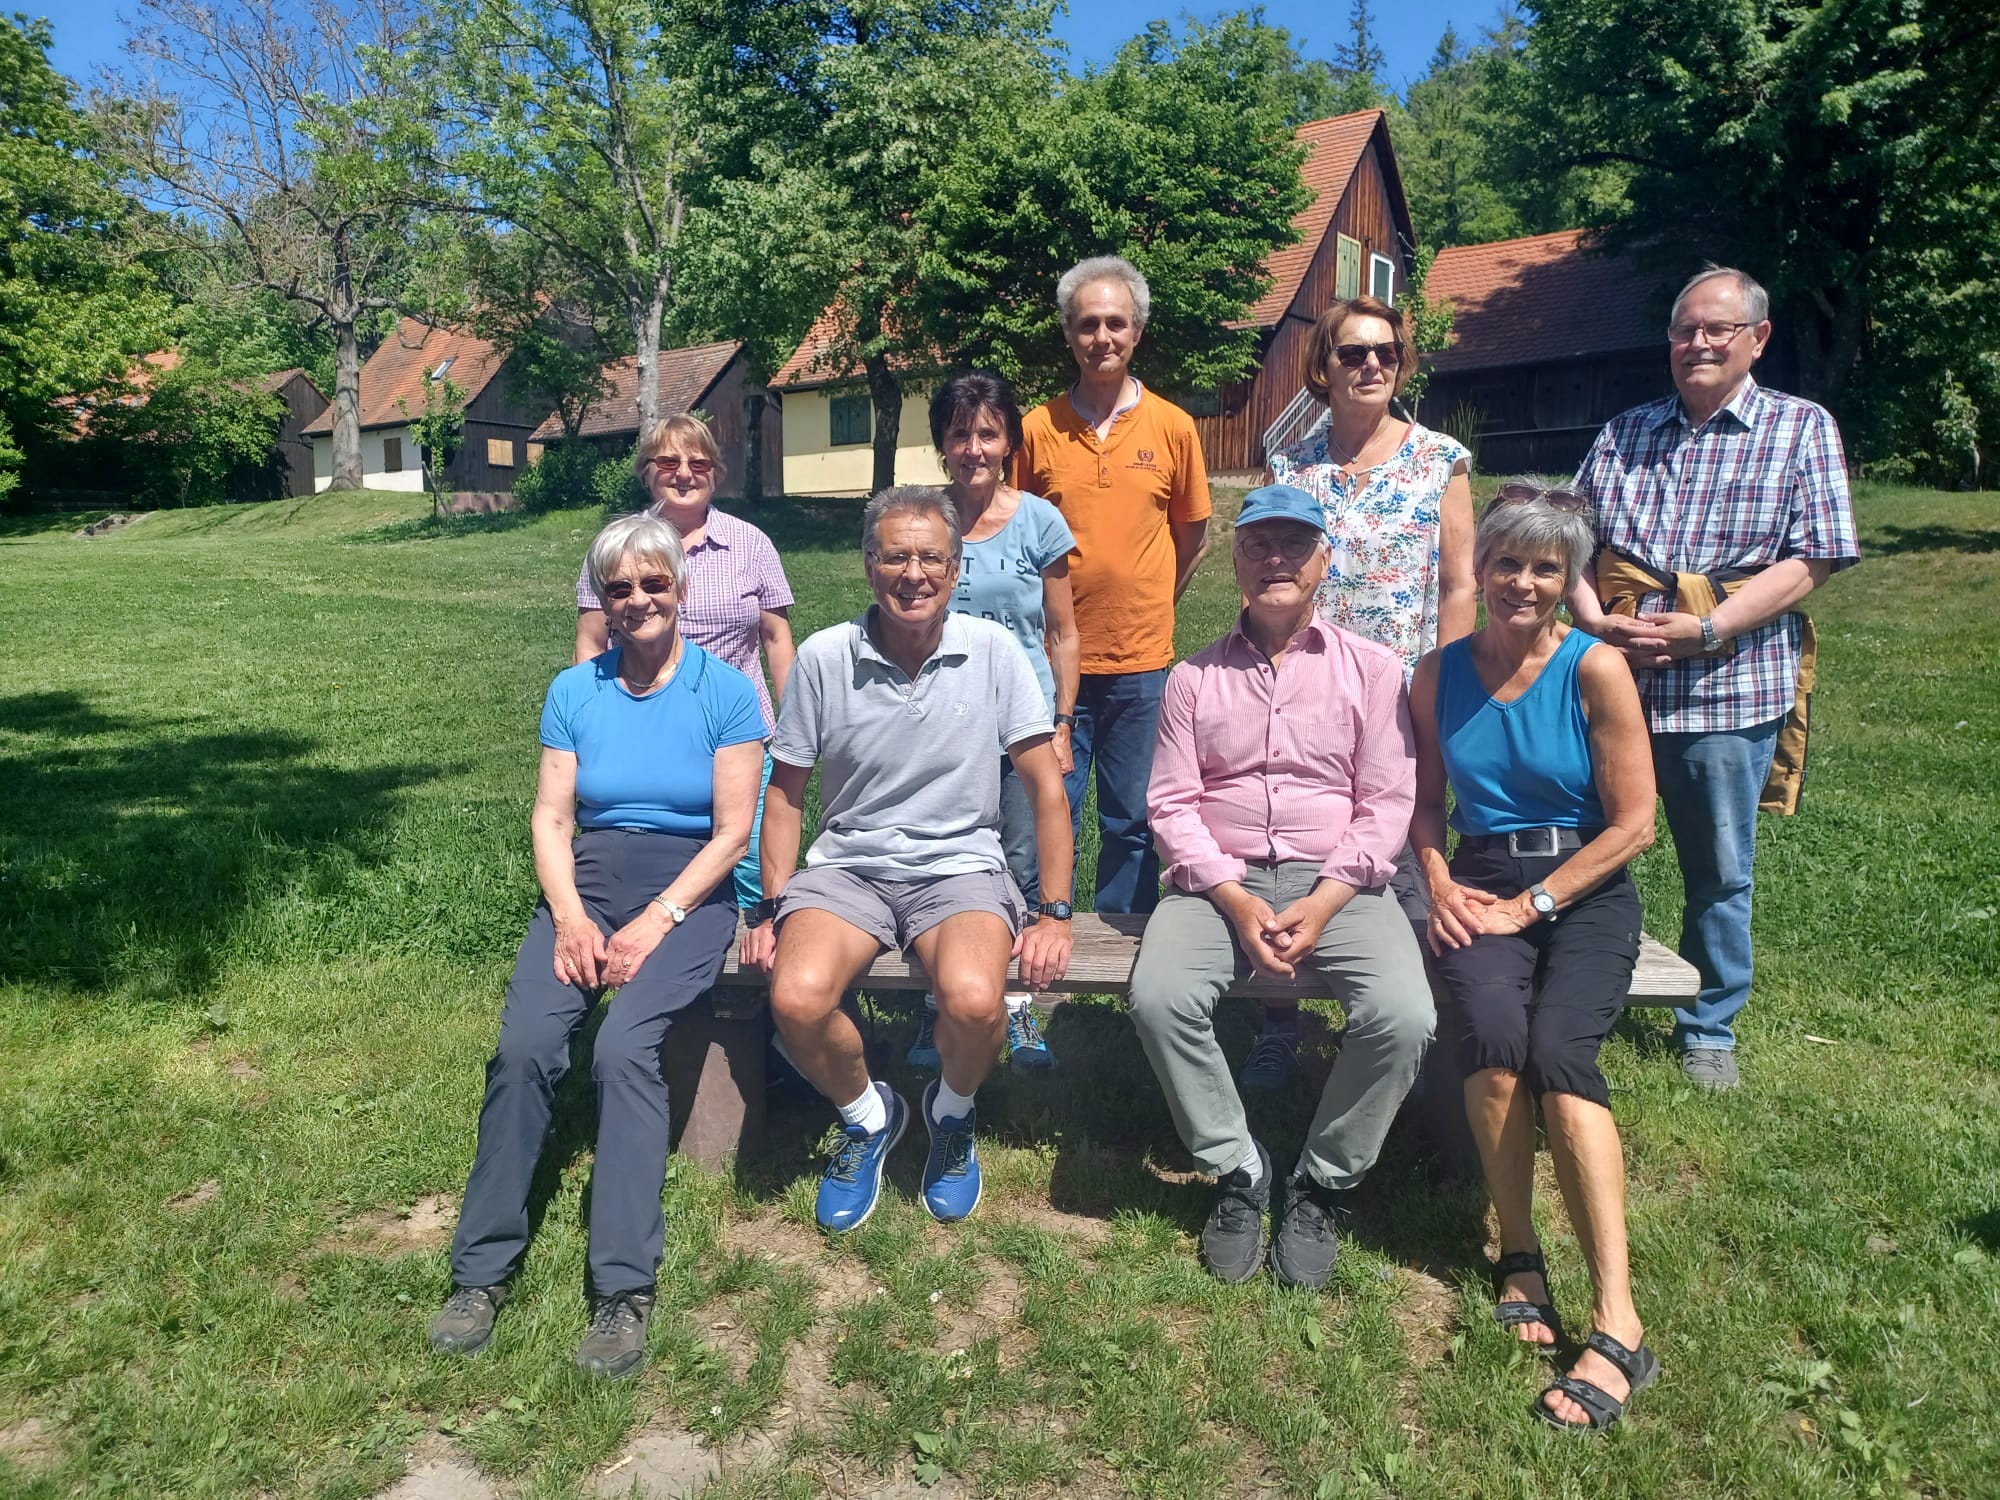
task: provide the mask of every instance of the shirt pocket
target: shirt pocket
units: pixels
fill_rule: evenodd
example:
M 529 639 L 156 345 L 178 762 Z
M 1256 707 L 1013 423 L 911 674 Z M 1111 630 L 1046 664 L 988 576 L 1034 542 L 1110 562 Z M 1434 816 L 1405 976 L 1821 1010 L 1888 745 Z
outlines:
M 1351 787 L 1353 782 L 1358 729 L 1351 715 L 1322 713 L 1282 716 L 1289 721 L 1282 750 L 1285 771 L 1318 784 Z

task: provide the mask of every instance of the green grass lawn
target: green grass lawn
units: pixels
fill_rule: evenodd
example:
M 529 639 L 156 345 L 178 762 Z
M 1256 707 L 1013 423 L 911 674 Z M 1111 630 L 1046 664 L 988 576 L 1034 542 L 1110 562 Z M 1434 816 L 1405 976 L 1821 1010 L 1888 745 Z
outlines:
M 504 981 L 534 894 L 527 830 L 541 692 L 570 652 L 569 592 L 594 515 L 472 518 L 431 526 L 423 497 L 367 494 L 158 515 L 86 542 L 75 518 L 0 526 L 0 1495 L 371 1495 L 426 1457 L 456 1456 L 521 1496 L 587 1494 L 652 1432 L 693 1431 L 722 1455 L 718 1495 L 854 1493 L 912 1473 L 947 1493 L 1480 1497 L 1995 1495 L 2000 1464 L 2000 1013 L 2000 517 L 1991 498 L 1869 488 L 1860 498 L 1867 562 L 1814 601 L 1824 644 L 1806 814 L 1765 823 L 1756 924 L 1760 966 L 1738 1095 L 1698 1096 L 1677 1080 L 1663 1011 L 1635 1011 L 1605 1050 L 1628 1153 L 1638 1302 L 1667 1373 L 1608 1442 L 1565 1438 L 1527 1418 L 1546 1373 L 1487 1318 L 1483 1203 L 1431 1181 L 1401 1134 L 1371 1181 L 1330 1294 L 1207 1280 L 1191 1242 L 1208 1205 L 1118 1008 L 1080 1001 L 1054 1012 L 1055 1075 L 986 1088 L 988 1199 L 971 1224 L 941 1229 L 913 1201 L 920 1149 L 905 1143 L 877 1219 L 837 1246 L 810 1227 L 817 1108 L 780 1111 L 769 1150 L 725 1180 L 674 1162 L 653 1362 L 641 1380 L 603 1387 L 576 1374 L 590 1106 L 587 1062 L 565 1083 L 534 1246 L 491 1352 L 453 1364 L 425 1351 Z M 855 506 L 749 508 L 784 552 L 805 632 L 863 603 Z M 1213 638 L 1235 606 L 1220 548 L 1181 610 L 1182 651 Z M 1296 1149 L 1331 1038 L 1318 1032 L 1296 1090 L 1258 1116 L 1281 1159 Z M 1558 1299 L 1574 1325 L 1588 1314 L 1578 1250 L 1548 1196 L 1544 1216 Z M 1650 930 L 1672 940 L 1679 911 L 1665 838 L 1641 864 Z M 909 1018 L 890 1008 L 870 1020 L 897 1085 Z

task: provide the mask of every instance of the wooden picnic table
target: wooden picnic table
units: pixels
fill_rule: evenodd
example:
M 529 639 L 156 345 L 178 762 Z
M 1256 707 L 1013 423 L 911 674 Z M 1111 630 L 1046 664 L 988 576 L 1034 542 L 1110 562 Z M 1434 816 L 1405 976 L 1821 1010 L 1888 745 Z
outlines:
M 687 1101 L 685 1119 L 678 1132 L 679 1149 L 708 1167 L 719 1167 L 735 1152 L 756 1147 L 764 1127 L 767 1032 L 766 976 L 738 966 L 739 943 L 734 943 L 711 995 L 676 1020 L 667 1049 L 671 1098 Z M 1066 975 L 1037 991 L 1045 1004 L 1073 994 L 1126 995 L 1146 915 L 1078 912 L 1073 919 L 1074 949 Z M 1671 1005 L 1696 995 L 1700 982 L 1695 968 L 1648 935 L 1641 935 L 1641 949 L 1628 994 L 1628 1004 Z M 1256 1001 L 1336 998 L 1318 972 L 1308 966 L 1291 982 L 1256 974 L 1230 988 L 1226 997 Z M 873 992 L 923 992 L 930 984 L 915 956 L 891 950 L 880 955 L 853 988 Z

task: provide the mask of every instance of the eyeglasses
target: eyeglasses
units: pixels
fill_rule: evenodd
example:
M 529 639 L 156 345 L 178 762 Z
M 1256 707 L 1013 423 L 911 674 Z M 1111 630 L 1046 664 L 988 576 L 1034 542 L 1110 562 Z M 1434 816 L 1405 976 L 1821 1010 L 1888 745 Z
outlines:
M 1558 510 L 1569 512 L 1587 512 L 1589 508 L 1589 496 L 1570 485 L 1541 486 L 1521 481 L 1509 481 L 1501 484 L 1495 492 L 1494 504 L 1525 503 L 1541 500 Z
M 1755 325 L 1750 322 L 1716 322 L 1675 324 L 1666 331 L 1670 344 L 1681 345 L 1692 343 L 1698 333 L 1709 345 L 1719 347 L 1731 343 L 1740 332 Z
M 1385 369 L 1397 368 L 1400 364 L 1401 350 L 1394 342 L 1377 344 L 1342 344 L 1335 347 L 1333 351 L 1335 357 L 1343 367 L 1354 369 L 1362 367 L 1372 352 L 1379 366 Z
M 914 560 L 925 576 L 938 579 L 948 573 L 954 561 L 952 557 L 934 552 L 912 553 L 903 551 L 884 553 L 871 551 L 867 554 L 875 565 L 892 574 L 902 574 Z
M 646 462 L 668 474 L 674 474 L 684 467 L 692 477 L 699 478 L 712 474 L 714 467 L 713 461 L 703 458 L 688 458 L 678 455 L 657 455 Z
M 622 602 L 632 597 L 636 589 L 641 590 L 649 597 L 659 597 L 672 594 L 676 589 L 672 578 L 656 575 L 647 575 L 638 580 L 636 584 L 629 580 L 617 580 L 607 583 L 602 590 L 603 597 L 609 601 Z
M 1247 559 L 1261 559 L 1278 551 L 1286 561 L 1297 562 L 1311 556 L 1325 538 L 1301 528 L 1295 528 L 1273 534 L 1259 536 L 1253 531 L 1238 532 L 1235 545 L 1238 551 Z

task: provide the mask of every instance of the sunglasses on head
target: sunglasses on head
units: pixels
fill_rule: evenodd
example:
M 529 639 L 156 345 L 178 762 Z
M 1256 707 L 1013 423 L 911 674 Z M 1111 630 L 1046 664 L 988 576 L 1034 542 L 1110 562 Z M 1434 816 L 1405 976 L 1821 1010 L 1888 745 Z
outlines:
M 617 580 L 607 583 L 603 590 L 604 599 L 615 602 L 622 602 L 632 597 L 636 589 L 641 590 L 650 597 L 660 597 L 673 593 L 675 586 L 671 578 L 658 575 L 650 575 L 640 578 L 636 584 L 629 580 Z
M 1392 342 L 1376 344 L 1341 344 L 1336 346 L 1333 351 L 1335 357 L 1343 367 L 1354 369 L 1362 367 L 1371 353 L 1375 356 L 1378 365 L 1385 369 L 1395 368 L 1400 364 L 1401 352 L 1397 344 Z
M 1585 512 L 1589 505 L 1588 497 L 1578 489 L 1568 485 L 1542 486 L 1522 481 L 1508 481 L 1501 484 L 1496 491 L 1494 503 L 1524 503 L 1543 500 L 1556 510 Z
M 671 474 L 685 468 L 690 475 L 698 478 L 707 476 L 713 471 L 714 465 L 712 461 L 704 458 L 687 458 L 677 455 L 658 455 L 647 461 L 667 474 Z

